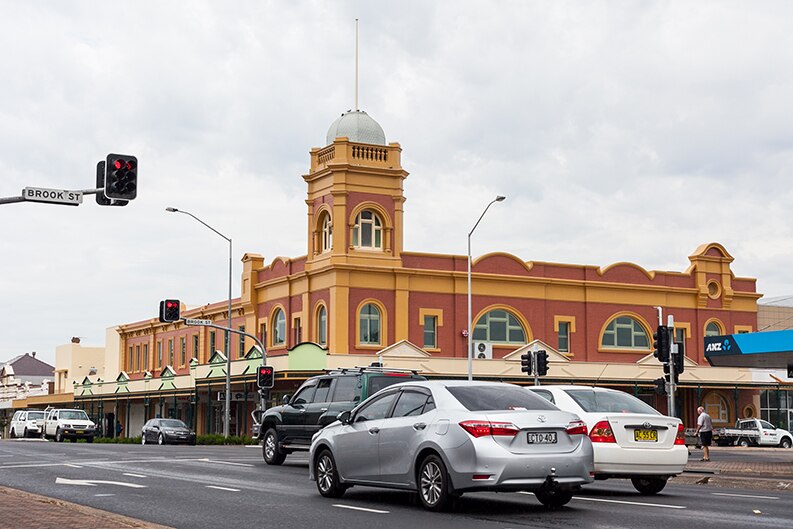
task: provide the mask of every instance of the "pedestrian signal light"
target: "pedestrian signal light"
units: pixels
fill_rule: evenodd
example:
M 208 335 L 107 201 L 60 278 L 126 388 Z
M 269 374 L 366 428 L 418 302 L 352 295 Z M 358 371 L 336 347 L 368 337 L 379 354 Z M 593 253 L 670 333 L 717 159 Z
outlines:
M 264 366 L 259 366 L 258 371 L 257 384 L 260 389 L 269 389 L 273 388 L 274 384 L 274 376 L 275 374 L 273 366 L 262 365 Z

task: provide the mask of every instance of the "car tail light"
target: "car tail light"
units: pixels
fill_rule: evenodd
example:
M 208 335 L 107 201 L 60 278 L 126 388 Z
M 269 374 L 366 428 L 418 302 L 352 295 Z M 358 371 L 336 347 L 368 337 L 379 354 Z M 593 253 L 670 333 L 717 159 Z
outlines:
M 578 434 L 587 435 L 587 427 L 585 423 L 580 420 L 575 421 L 571 421 L 566 427 L 566 431 L 568 435 L 576 435 Z
M 476 438 L 489 435 L 494 436 L 515 436 L 518 432 L 518 428 L 512 423 L 501 422 L 475 421 L 462 421 L 458 424 L 471 435 Z
M 609 422 L 607 420 L 603 420 L 594 425 L 589 434 L 590 439 L 592 442 L 609 443 L 616 443 L 616 440 Z
M 677 434 L 674 443 L 676 445 L 685 445 L 685 432 L 683 424 L 681 424 L 683 423 L 679 424 L 677 430 Z

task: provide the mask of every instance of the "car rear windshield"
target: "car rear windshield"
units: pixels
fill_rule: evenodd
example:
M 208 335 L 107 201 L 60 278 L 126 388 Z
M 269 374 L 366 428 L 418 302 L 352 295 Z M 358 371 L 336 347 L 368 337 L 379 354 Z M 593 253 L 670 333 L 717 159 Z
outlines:
M 45 414 L 43 413 L 45 412 L 29 412 L 28 415 L 28 420 L 44 419 Z
M 88 420 L 88 416 L 84 411 L 80 410 L 69 410 L 60 412 L 59 417 L 61 419 L 69 419 Z
M 577 404 L 586 412 L 621 413 L 637 413 L 659 415 L 661 414 L 649 405 L 637 398 L 625 393 L 617 391 L 598 391 L 583 388 L 579 389 L 566 390 L 567 394 L 574 399 Z
M 557 410 L 555 406 L 546 400 L 518 386 L 499 385 L 497 386 L 455 386 L 447 387 L 448 391 L 467 409 L 471 411 L 514 410 Z
M 369 377 L 369 396 L 384 388 L 398 383 L 407 382 L 413 380 L 424 380 L 424 377 L 408 375 L 397 374 L 393 375 L 377 375 Z

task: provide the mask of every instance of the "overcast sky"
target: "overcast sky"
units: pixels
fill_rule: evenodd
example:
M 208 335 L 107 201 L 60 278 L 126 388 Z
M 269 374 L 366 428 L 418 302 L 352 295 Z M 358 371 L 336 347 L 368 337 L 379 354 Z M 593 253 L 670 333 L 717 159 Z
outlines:
M 793 2 L 718 2 L 406 1 L 392 2 L 0 1 L 0 197 L 18 196 L 24 186 L 83 190 L 94 187 L 96 163 L 112 151 L 139 157 L 139 197 L 125 208 L 99 207 L 89 195 L 79 207 L 25 203 L 0 205 L 0 361 L 33 350 L 52 364 L 55 347 L 78 335 L 86 345 L 103 346 L 107 327 L 157 316 L 158 300 L 174 296 L 193 306 L 227 299 L 228 243 L 187 216 L 164 212 L 167 205 L 190 211 L 234 241 L 234 297 L 238 296 L 243 253 L 295 257 L 306 254 L 306 174 L 311 147 L 323 147 L 328 126 L 354 103 L 355 17 L 360 19 L 360 106 L 382 125 L 388 142 L 400 142 L 406 171 L 405 250 L 466 255 L 467 234 L 491 198 L 502 193 L 509 199 L 492 207 L 472 237 L 473 255 L 504 250 L 522 259 L 603 266 L 626 260 L 652 270 L 686 270 L 689 256 L 701 243 L 720 242 L 734 257 L 734 274 L 757 278 L 758 291 L 770 297 L 792 294 L 791 171 L 793 158 Z

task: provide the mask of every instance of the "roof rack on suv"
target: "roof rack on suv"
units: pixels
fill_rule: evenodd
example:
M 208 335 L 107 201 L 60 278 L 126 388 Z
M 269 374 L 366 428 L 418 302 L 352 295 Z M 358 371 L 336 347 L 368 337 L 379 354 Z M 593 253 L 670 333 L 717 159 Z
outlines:
M 327 374 L 338 374 L 358 372 L 359 373 L 369 372 L 380 373 L 402 373 L 407 374 L 411 373 L 415 375 L 418 374 L 417 370 L 394 368 L 389 368 L 377 366 L 357 366 L 350 368 L 340 368 L 325 370 Z

